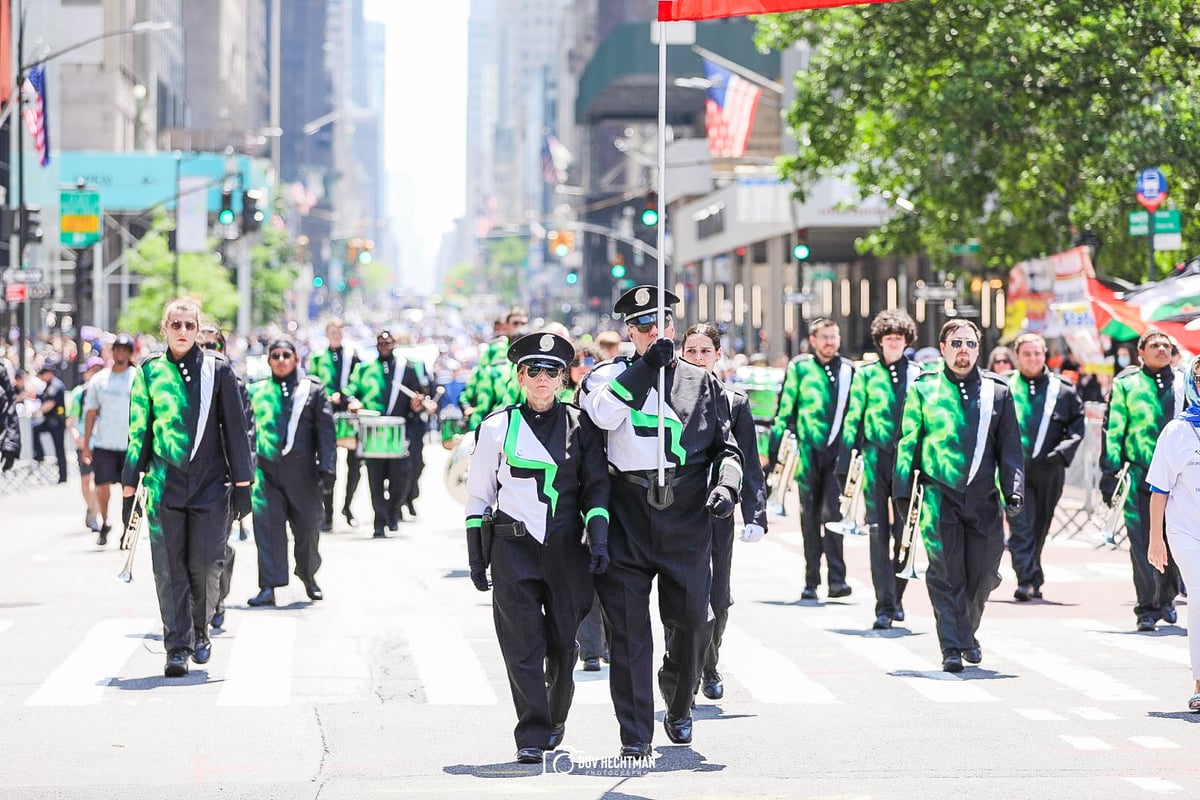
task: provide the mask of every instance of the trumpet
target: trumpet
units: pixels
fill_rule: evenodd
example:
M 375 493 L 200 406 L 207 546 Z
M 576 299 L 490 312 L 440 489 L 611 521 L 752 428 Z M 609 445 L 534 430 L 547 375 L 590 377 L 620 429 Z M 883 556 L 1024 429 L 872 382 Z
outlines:
M 130 583 L 133 579 L 132 571 L 138 542 L 140 538 L 140 530 L 142 518 L 144 514 L 147 495 L 147 490 L 144 485 L 144 477 L 140 477 L 134 496 L 134 502 L 129 521 L 121 538 L 119 549 L 127 551 L 127 557 L 123 568 L 116 578 L 125 583 Z
M 768 490 L 767 505 L 774 513 L 781 515 L 784 513 L 784 504 L 788 490 L 795 476 L 799 456 L 797 438 L 794 432 L 789 430 L 784 433 L 780 443 L 775 467 L 767 477 L 766 481 Z
M 1110 545 L 1116 545 L 1116 532 L 1123 522 L 1124 514 L 1124 508 L 1131 486 L 1132 480 L 1129 474 L 1130 462 L 1125 462 L 1116 476 L 1117 486 L 1113 494 L 1112 502 L 1092 515 L 1092 522 L 1099 527 L 1104 543 Z
M 835 534 L 846 535 L 867 535 L 869 530 L 858 525 L 855 518 L 855 510 L 864 488 L 864 479 L 865 459 L 863 453 L 858 450 L 852 450 L 850 457 L 850 463 L 845 485 L 839 501 L 839 511 L 842 517 L 838 521 L 825 523 L 825 529 Z
M 915 471 L 913 477 L 913 489 L 910 506 L 902 533 L 899 555 L 900 563 L 900 570 L 896 573 L 896 577 L 906 580 L 917 580 L 918 576 L 915 568 L 916 554 L 917 549 L 914 545 L 919 534 L 919 525 L 923 504 L 925 490 L 920 481 L 920 471 Z

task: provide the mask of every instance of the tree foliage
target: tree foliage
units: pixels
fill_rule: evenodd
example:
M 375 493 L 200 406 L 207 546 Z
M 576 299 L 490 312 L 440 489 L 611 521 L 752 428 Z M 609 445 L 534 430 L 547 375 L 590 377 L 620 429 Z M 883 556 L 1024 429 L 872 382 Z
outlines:
M 526 268 L 528 261 L 528 246 L 526 240 L 520 237 L 505 237 L 488 240 L 483 268 L 484 272 L 482 283 L 473 287 L 477 291 L 485 291 L 495 294 L 502 305 L 511 306 L 527 301 L 522 295 L 521 282 L 526 273 Z
M 797 98 L 786 116 L 799 144 L 799 154 L 780 159 L 781 173 L 801 188 L 826 175 L 847 178 L 863 194 L 901 202 L 893 218 L 863 244 L 877 253 L 926 254 L 945 264 L 948 244 L 978 238 L 984 260 L 995 268 L 1072 245 L 1073 230 L 1094 230 L 1104 242 L 1097 265 L 1106 273 L 1142 281 L 1148 272 L 1147 240 L 1128 236 L 1127 212 L 1138 209 L 1133 187 L 1138 170 L 1159 166 L 1169 180 L 1171 204 L 1182 210 L 1184 242 L 1200 243 L 1200 83 L 1200 5 L 1193 0 L 916 0 L 909 2 L 760 17 L 759 43 L 779 49 L 804 40 L 814 48 L 809 68 L 796 75 Z
M 252 322 L 258 326 L 279 321 L 283 316 L 287 295 L 293 288 L 299 274 L 299 266 L 295 263 L 296 249 L 292 240 L 286 231 L 267 225 L 262 228 L 262 243 L 251 248 L 251 281 L 253 296 Z

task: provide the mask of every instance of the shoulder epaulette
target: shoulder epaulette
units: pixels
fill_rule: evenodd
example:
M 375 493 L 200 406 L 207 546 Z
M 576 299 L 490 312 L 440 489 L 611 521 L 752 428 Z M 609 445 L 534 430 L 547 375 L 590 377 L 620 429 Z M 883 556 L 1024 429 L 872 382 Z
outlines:
M 991 371 L 983 370 L 981 372 L 983 376 L 992 380 L 997 383 L 1006 387 L 1006 389 L 1009 385 L 1007 379 L 999 374 Z
M 1131 364 L 1115 375 L 1114 380 L 1117 380 L 1123 378 L 1141 371 L 1141 367 L 1138 365 L 1133 365 Z
M 519 406 L 515 404 L 512 404 L 495 409 L 487 414 L 481 422 L 480 427 L 490 419 L 501 414 L 507 414 L 510 410 L 517 409 Z
M 797 363 L 812 360 L 815 358 L 811 353 L 801 353 L 791 359 L 791 363 Z
M 139 367 L 144 365 L 156 359 L 159 359 L 165 356 L 165 351 L 159 351 L 161 352 L 152 353 L 148 355 L 139 362 Z

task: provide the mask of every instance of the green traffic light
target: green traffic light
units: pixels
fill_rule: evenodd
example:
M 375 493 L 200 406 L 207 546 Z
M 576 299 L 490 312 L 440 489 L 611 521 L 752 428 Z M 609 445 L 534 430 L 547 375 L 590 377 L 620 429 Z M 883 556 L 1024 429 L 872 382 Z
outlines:
M 232 224 L 234 220 L 234 212 L 230 209 L 226 208 L 221 210 L 218 215 L 218 221 L 220 224 L 227 225 Z
M 652 207 L 648 207 L 643 210 L 641 216 L 641 221 L 644 226 L 649 227 L 653 227 L 657 225 L 659 220 L 659 215 L 657 209 Z
M 361 265 L 368 265 L 372 263 L 373 259 L 373 254 L 369 251 L 363 250 L 357 256 L 357 262 Z
M 579 277 L 577 273 L 573 272 L 566 273 L 566 283 L 569 285 L 575 285 L 578 281 Z
M 811 248 L 805 243 L 797 243 L 793 248 L 793 255 L 796 260 L 805 260 L 809 258 L 811 254 Z
M 337 285 L 337 291 L 341 292 L 345 292 L 347 287 L 347 282 L 344 280 L 340 280 Z
M 613 278 L 624 278 L 627 272 L 626 267 L 622 264 L 613 264 L 610 271 Z
M 320 276 L 314 276 L 313 280 L 313 284 L 314 288 L 321 288 L 324 284 L 324 279 Z
M 557 257 L 562 258 L 568 255 L 570 251 L 567 245 L 562 243 L 560 243 L 554 246 L 554 252 Z

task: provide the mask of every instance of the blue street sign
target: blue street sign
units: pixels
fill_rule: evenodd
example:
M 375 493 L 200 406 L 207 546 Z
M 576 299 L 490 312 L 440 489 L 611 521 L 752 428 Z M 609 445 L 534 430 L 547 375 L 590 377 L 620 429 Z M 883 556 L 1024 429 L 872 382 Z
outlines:
M 1136 185 L 1136 191 L 1139 196 L 1152 201 L 1167 193 L 1168 185 L 1165 176 L 1158 168 L 1148 168 L 1141 171 L 1138 175 Z

